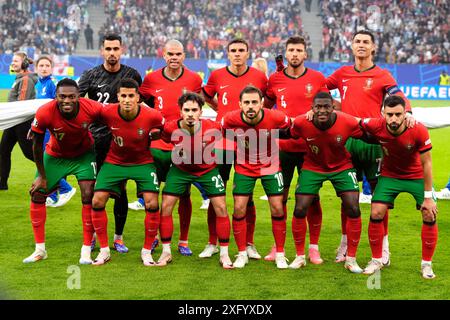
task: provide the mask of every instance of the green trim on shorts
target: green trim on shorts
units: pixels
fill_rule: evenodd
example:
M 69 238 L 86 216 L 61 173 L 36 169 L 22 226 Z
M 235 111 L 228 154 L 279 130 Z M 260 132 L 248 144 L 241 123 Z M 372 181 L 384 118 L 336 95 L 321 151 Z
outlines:
M 92 181 L 96 179 L 96 161 L 94 152 L 91 150 L 80 156 L 75 158 L 62 158 L 54 157 L 44 152 L 43 161 L 47 182 L 47 190 L 39 189 L 39 193 L 48 194 L 57 189 L 61 179 L 73 174 L 78 181 Z M 39 174 L 36 170 L 35 179 Z
M 353 165 L 357 173 L 358 181 L 362 181 L 364 174 L 368 180 L 375 180 L 379 177 L 381 168 L 381 161 L 383 157 L 383 154 L 381 146 L 377 144 L 370 144 L 366 142 L 359 139 L 349 138 L 347 141 L 345 146 L 350 153 L 352 157 Z
M 137 165 L 118 165 L 105 162 L 100 171 L 94 187 L 94 192 L 104 191 L 108 192 L 116 197 L 121 194 L 121 185 L 124 181 L 132 180 L 136 181 L 137 193 L 138 198 L 143 193 L 149 192 L 154 193 L 159 193 L 159 182 L 157 177 L 156 168 L 154 163 Z
M 189 173 L 178 168 L 177 166 L 173 165 L 170 169 L 167 175 L 167 179 L 163 190 L 163 194 L 168 194 L 176 196 L 180 196 L 184 194 L 188 191 L 191 184 L 195 182 L 199 183 L 203 188 L 205 192 L 208 197 L 225 196 L 225 185 L 223 180 L 219 173 L 217 166 L 211 170 L 200 176 L 196 176 Z
M 252 195 L 253 193 L 256 182 L 257 179 L 261 178 L 261 183 L 267 196 L 271 196 L 282 195 L 284 191 L 283 176 L 280 170 L 278 173 L 257 177 L 253 177 L 240 174 L 235 172 L 233 182 L 233 195 Z
M 389 208 L 394 208 L 394 202 L 396 198 L 400 193 L 404 192 L 408 193 L 412 195 L 416 201 L 416 208 L 420 209 L 421 205 L 423 204 L 424 198 L 424 179 L 399 179 L 388 177 L 380 176 L 373 195 L 372 198 L 372 203 L 383 203 L 387 204 Z
M 154 164 L 156 168 L 156 171 L 158 178 L 159 181 L 162 182 L 166 181 L 167 177 L 167 174 L 172 164 L 172 158 L 171 160 L 172 151 L 163 150 L 155 148 L 151 148 L 150 150 L 152 154 L 154 160 Z
M 336 192 L 336 195 L 339 196 L 345 192 L 359 192 L 359 185 L 356 176 L 356 172 L 354 168 L 345 170 L 331 173 L 321 173 L 309 170 L 302 169 L 299 177 L 296 189 L 296 194 L 301 194 L 318 195 L 319 191 L 323 185 L 323 182 L 329 180 L 332 184 Z

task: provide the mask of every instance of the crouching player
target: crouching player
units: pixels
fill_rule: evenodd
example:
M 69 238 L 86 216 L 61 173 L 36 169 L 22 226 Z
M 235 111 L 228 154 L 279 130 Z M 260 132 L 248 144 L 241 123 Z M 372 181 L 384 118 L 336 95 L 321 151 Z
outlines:
M 100 245 L 100 253 L 94 261 L 93 265 L 101 265 L 110 260 L 110 250 L 108 244 L 106 204 L 110 196 L 120 197 L 121 184 L 129 180 L 135 180 L 137 187 L 137 194 L 143 196 L 145 204 L 145 236 L 144 245 L 140 255 L 145 266 L 153 266 L 154 262 L 151 253 L 151 247 L 159 226 L 159 210 L 158 201 L 159 185 L 153 160 L 149 147 L 150 139 L 150 131 L 155 128 L 162 128 L 164 120 L 159 112 L 146 106 L 139 104 L 139 85 L 134 79 L 126 78 L 120 81 L 117 94 L 119 103 L 106 105 L 102 110 L 100 117 L 100 122 L 104 123 L 112 133 L 112 141 L 104 163 L 99 173 L 94 189 L 94 196 L 92 202 L 92 220 Z M 85 261 L 90 261 L 90 250 L 84 257 Z
M 305 238 L 307 229 L 306 218 L 308 210 L 317 195 L 324 181 L 328 180 L 332 183 L 337 195 L 342 198 L 342 206 L 347 217 L 348 253 L 346 257 L 345 268 L 354 273 L 359 273 L 363 271 L 356 262 L 356 252 L 360 240 L 361 228 L 361 215 L 359 205 L 359 187 L 355 170 L 352 164 L 350 155 L 344 145 L 349 138 L 360 138 L 364 135 L 360 128 L 358 119 L 354 117 L 333 109 L 333 100 L 330 94 L 326 92 L 320 92 L 315 95 L 312 108 L 313 114 L 313 120 L 309 121 L 305 116 L 298 116 L 293 122 L 290 133 L 293 138 L 303 138 L 306 142 L 308 148 L 303 167 L 299 176 L 296 192 L 296 202 L 292 222 L 292 231 L 296 249 L 296 259 L 288 266 L 293 269 L 297 269 L 306 265 L 305 252 Z
M 246 220 L 247 205 L 250 198 L 253 193 L 256 181 L 260 179 L 269 201 L 272 223 L 272 231 L 275 241 L 276 248 L 275 261 L 277 268 L 285 270 L 288 266 L 284 251 L 286 231 L 286 217 L 283 210 L 283 194 L 284 190 L 283 177 L 279 162 L 279 151 L 275 142 L 278 134 L 284 131 L 288 131 L 291 123 L 290 118 L 280 111 L 263 108 L 263 94 L 258 88 L 248 85 L 241 91 L 239 105 L 241 109 L 227 113 L 222 120 L 222 128 L 227 135 L 231 134 L 235 137 L 237 148 L 236 158 L 234 163 L 235 173 L 233 181 L 233 196 L 234 200 L 233 229 L 234 235 L 239 252 L 234 264 L 235 268 L 243 268 L 248 262 L 249 255 L 246 249 L 248 224 Z
M 172 152 L 172 165 L 169 170 L 163 192 L 161 211 L 160 234 L 163 250 L 157 264 L 159 266 L 165 266 L 172 261 L 171 246 L 171 240 L 173 232 L 173 223 L 172 214 L 175 204 L 193 182 L 197 182 L 204 188 L 216 214 L 216 228 L 220 246 L 220 263 L 225 270 L 233 268 L 228 252 L 230 224 L 225 201 L 225 185 L 219 173 L 213 152 L 214 142 L 221 137 L 220 125 L 210 120 L 200 119 L 204 99 L 196 93 L 188 92 L 179 97 L 178 104 L 181 110 L 181 119 L 168 122 L 164 125 L 161 137 L 167 142 L 173 143 L 175 147 Z
M 33 152 L 37 170 L 36 178 L 33 183 L 30 192 L 31 196 L 30 215 L 35 239 L 36 247 L 32 255 L 23 260 L 24 263 L 31 263 L 47 258 L 45 243 L 46 197 L 56 189 L 60 180 L 68 175 L 75 175 L 80 187 L 82 204 L 83 242 L 80 263 L 86 263 L 83 252 L 90 252 L 90 245 L 94 230 L 91 219 L 91 205 L 93 193 L 93 188 L 96 175 L 95 162 L 95 155 L 93 151 L 93 139 L 88 129 L 89 125 L 96 121 L 102 109 L 102 104 L 91 100 L 79 97 L 79 89 L 76 82 L 67 78 L 58 82 L 56 89 L 56 98 L 38 109 L 31 127 L 33 143 Z M 42 147 L 46 128 L 50 131 L 51 136 L 44 153 Z
M 395 198 L 402 192 L 408 192 L 416 199 L 417 208 L 421 210 L 423 219 L 422 232 L 422 262 L 421 266 L 422 276 L 426 279 L 431 279 L 435 277 L 432 267 L 432 259 L 437 242 L 438 230 L 436 222 L 437 208 L 433 198 L 432 177 L 431 141 L 427 130 L 421 123 L 417 123 L 413 128 L 408 128 L 405 121 L 406 117 L 404 98 L 397 96 L 389 96 L 384 103 L 383 118 L 369 118 L 361 120 L 361 127 L 378 140 L 381 145 L 384 154 L 380 176 L 372 198 L 370 222 L 368 232 L 370 245 L 372 253 L 372 259 L 364 270 L 364 274 L 372 274 L 382 268 L 382 249 L 384 230 L 383 218 L 389 207 L 393 208 Z

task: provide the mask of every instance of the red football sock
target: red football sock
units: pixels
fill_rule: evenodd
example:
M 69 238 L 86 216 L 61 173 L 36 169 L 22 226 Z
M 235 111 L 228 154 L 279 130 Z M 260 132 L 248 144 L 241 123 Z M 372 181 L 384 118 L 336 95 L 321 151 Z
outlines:
M 238 248 L 238 251 L 245 251 L 246 249 L 246 229 L 247 231 L 246 221 L 245 217 L 242 217 L 242 218 L 238 220 L 233 216 L 233 220 L 232 221 L 234 238 Z
M 384 228 L 384 220 L 376 220 L 370 219 L 368 230 L 368 234 L 370 246 L 372 253 L 372 258 L 379 259 L 383 258 L 382 257 L 383 242 Z
M 45 241 L 45 232 L 46 212 L 46 208 L 45 203 L 38 203 L 31 201 L 30 208 L 30 216 L 34 234 L 35 239 L 35 243 L 44 243 Z
M 387 208 L 386 213 L 383 219 L 384 229 L 384 236 L 388 235 L 388 229 L 389 213 L 389 208 L 388 210 Z
M 252 202 L 247 205 L 246 212 L 247 233 L 246 238 L 247 236 L 247 244 L 254 244 L 254 233 L 255 229 L 256 213 L 256 208 L 253 202 Z
M 217 233 L 219 240 L 220 246 L 228 246 L 229 242 L 230 230 L 231 228 L 229 218 L 228 216 L 222 217 L 217 216 L 216 219 L 216 227 Z
M 318 245 L 321 230 L 322 220 L 322 211 L 321 207 L 320 202 L 319 200 L 314 200 L 307 212 L 307 218 L 309 230 L 310 240 L 310 244 L 313 245 Z
M 352 257 L 356 257 L 356 253 L 360 239 L 361 233 L 362 224 L 361 221 L 361 217 L 355 218 L 353 218 L 347 217 L 347 223 L 346 227 L 347 231 L 347 239 L 348 245 L 347 256 Z
M 161 214 L 160 221 L 160 233 L 161 241 L 164 245 L 165 244 L 171 243 L 171 239 L 173 234 L 173 222 L 172 215 L 168 216 L 162 216 Z
M 421 239 L 422 237 L 422 260 L 427 261 L 432 261 L 432 259 L 437 244 L 438 236 L 438 228 L 436 222 L 432 225 L 428 224 L 424 222 L 422 226 Z
M 94 232 L 95 232 L 91 217 L 92 205 L 90 204 L 83 204 L 82 207 L 82 214 L 83 234 L 83 245 L 88 246 L 90 247 L 93 236 Z
M 284 215 L 281 217 L 273 217 L 272 215 L 272 231 L 274 236 L 276 248 L 276 252 L 284 252 L 285 241 L 286 237 L 286 220 L 284 216 Z
M 181 197 L 180 198 L 178 209 L 180 226 L 180 233 L 179 240 L 182 241 L 188 241 L 188 236 L 191 219 L 192 213 L 192 203 L 190 197 L 190 195 L 186 195 Z
M 306 218 L 298 218 L 294 216 L 293 215 L 292 222 L 292 230 L 296 251 L 296 255 L 300 256 L 301 255 L 305 255 L 305 243 L 306 233 L 307 229 Z
M 209 235 L 209 243 L 215 245 L 217 242 L 216 222 L 216 215 L 212 204 L 210 203 L 208 208 L 207 215 L 207 219 Z
M 107 226 L 108 222 L 107 214 L 104 208 L 96 209 L 98 208 L 92 208 L 91 215 L 92 222 L 101 248 L 109 247 L 108 240 Z
M 344 211 L 344 210 L 341 205 L 341 227 L 342 235 L 346 235 L 347 233 L 347 216 Z
M 144 246 L 142 246 L 146 249 L 151 250 L 152 244 L 157 234 L 159 226 L 160 218 L 160 214 L 159 209 L 155 209 L 157 210 L 151 211 L 146 210 L 146 214 L 144 222 L 145 230 Z

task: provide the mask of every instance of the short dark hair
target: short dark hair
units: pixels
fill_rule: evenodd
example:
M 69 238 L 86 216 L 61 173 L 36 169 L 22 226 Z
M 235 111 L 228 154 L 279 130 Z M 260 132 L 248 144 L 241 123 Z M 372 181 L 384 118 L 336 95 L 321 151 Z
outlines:
M 103 36 L 102 43 L 104 46 L 104 42 L 107 41 L 113 41 L 118 40 L 121 45 L 122 43 L 122 38 L 119 34 L 113 33 L 109 33 Z
M 375 39 L 374 35 L 369 31 L 367 30 L 362 30 L 355 32 L 352 37 L 352 42 L 356 36 L 357 35 L 359 34 L 368 35 L 370 36 L 372 42 L 375 43 Z
M 76 81 L 72 79 L 68 78 L 65 78 L 61 80 L 57 83 L 56 90 L 60 89 L 58 88 L 60 87 L 75 87 L 79 92 L 79 87 Z
M 204 98 L 200 95 L 196 93 L 192 92 L 186 92 L 180 96 L 178 100 L 178 104 L 180 108 L 181 109 L 186 102 L 190 101 L 195 102 L 199 105 L 199 106 L 201 110 L 205 102 Z
M 39 57 L 36 61 L 36 66 L 40 64 L 38 63 L 42 60 L 46 60 L 49 61 L 52 67 L 53 67 L 54 63 L 53 65 L 53 61 L 52 58 L 48 55 L 43 55 Z
M 242 98 L 244 94 L 253 93 L 258 93 L 259 96 L 262 101 L 263 95 L 262 91 L 258 88 L 252 85 L 247 85 L 240 93 L 239 100 L 242 101 Z
M 137 81 L 131 78 L 124 78 L 120 80 L 118 87 L 119 89 L 122 88 L 128 88 L 135 89 L 138 93 L 139 91 L 139 85 Z
M 404 99 L 400 96 L 396 95 L 391 95 L 393 96 L 388 96 L 384 101 L 384 107 L 395 107 L 400 104 L 404 109 L 406 107 L 406 103 Z
M 241 43 L 245 45 L 247 49 L 248 52 L 249 47 L 248 42 L 241 38 L 236 38 L 234 39 L 227 44 L 227 51 L 229 51 L 230 46 L 233 44 Z
M 289 38 L 288 39 L 286 42 L 286 48 L 287 48 L 289 44 L 303 44 L 306 50 L 306 42 L 304 38 L 300 36 L 293 36 Z
M 333 98 L 329 92 L 323 91 L 321 91 L 317 93 L 314 97 L 313 102 L 317 101 L 315 100 L 318 99 L 329 99 L 333 100 Z

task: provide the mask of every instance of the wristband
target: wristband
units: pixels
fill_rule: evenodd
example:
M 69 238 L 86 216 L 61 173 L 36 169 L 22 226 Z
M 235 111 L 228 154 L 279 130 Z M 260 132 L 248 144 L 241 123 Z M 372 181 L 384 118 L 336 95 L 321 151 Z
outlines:
M 424 191 L 424 198 L 433 198 L 433 191 Z

